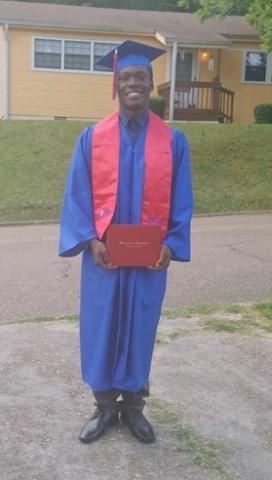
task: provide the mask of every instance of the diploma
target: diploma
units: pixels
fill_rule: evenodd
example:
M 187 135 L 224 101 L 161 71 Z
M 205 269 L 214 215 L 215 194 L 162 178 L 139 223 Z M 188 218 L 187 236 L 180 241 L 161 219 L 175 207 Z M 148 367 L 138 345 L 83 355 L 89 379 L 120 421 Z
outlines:
M 111 224 L 107 230 L 106 245 L 110 260 L 113 266 L 140 267 L 155 266 L 156 262 L 159 260 L 161 248 L 161 234 L 159 225 L 126 224 Z

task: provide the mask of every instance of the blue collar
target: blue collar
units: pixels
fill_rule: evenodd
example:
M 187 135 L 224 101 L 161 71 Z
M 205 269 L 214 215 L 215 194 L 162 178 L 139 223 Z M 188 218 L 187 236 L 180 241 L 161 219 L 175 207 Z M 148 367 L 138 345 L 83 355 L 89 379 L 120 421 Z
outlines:
M 141 129 L 145 127 L 148 121 L 148 109 L 146 109 L 143 113 L 138 116 L 135 117 L 139 123 Z M 132 117 L 132 116 L 127 115 L 124 111 L 120 110 L 120 120 L 123 126 L 126 127 L 129 121 Z

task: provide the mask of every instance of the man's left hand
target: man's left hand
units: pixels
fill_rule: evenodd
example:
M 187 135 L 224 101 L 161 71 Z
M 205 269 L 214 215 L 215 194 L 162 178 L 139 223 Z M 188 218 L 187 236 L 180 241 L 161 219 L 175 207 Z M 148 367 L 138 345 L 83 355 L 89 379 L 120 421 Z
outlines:
M 160 257 L 155 266 L 156 267 L 149 267 L 149 268 L 160 271 L 167 268 L 169 266 L 171 259 L 171 251 L 169 247 L 167 245 L 163 244 L 161 248 Z

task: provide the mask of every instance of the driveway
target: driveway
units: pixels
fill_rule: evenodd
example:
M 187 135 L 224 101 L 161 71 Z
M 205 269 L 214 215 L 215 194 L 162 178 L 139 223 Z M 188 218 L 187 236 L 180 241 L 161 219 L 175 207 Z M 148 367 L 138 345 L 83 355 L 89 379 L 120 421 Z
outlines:
M 272 298 L 272 214 L 261 214 L 259 215 L 241 215 L 206 217 L 194 217 L 192 224 L 192 261 L 188 263 L 172 262 L 169 271 L 168 288 L 164 304 L 164 308 L 177 308 L 193 304 L 214 303 L 245 302 Z M 79 283 L 80 257 L 72 258 L 59 258 L 57 254 L 58 234 L 59 226 L 55 224 L 48 225 L 36 225 L 0 227 L 0 280 L 1 306 L 0 321 L 37 317 L 54 316 L 77 313 L 79 306 Z

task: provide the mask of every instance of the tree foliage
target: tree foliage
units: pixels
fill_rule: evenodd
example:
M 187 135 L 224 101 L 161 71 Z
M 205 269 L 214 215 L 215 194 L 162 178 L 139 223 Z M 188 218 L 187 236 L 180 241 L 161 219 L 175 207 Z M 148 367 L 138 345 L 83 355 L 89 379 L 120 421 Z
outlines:
M 100 7 L 119 8 L 137 10 L 144 10 L 165 11 L 176 11 L 181 9 L 177 4 L 177 0 L 91 0 L 91 3 L 93 6 Z
M 196 11 L 201 21 L 213 16 L 240 15 L 245 15 L 245 18 L 248 23 L 256 28 L 259 32 L 264 45 L 268 50 L 272 50 L 272 0 L 177 0 L 180 6 L 188 11 Z
M 178 0 L 179 5 L 186 9 L 187 11 L 192 12 L 197 11 L 201 19 L 205 20 L 204 19 L 215 15 L 219 15 L 223 16 L 228 15 L 244 15 L 247 11 L 249 7 L 253 0 Z
M 200 7 L 200 0 L 179 0 L 178 3 L 182 9 L 184 11 L 189 12 L 193 12 L 197 11 Z
M 178 5 L 176 0 L 26 0 L 34 3 L 50 3 L 70 5 L 77 5 L 98 7 L 105 8 L 114 8 L 134 10 L 143 10 L 166 11 L 181 11 L 181 7 Z M 18 0 L 21 1 L 26 1 L 24 0 Z
M 263 43 L 267 50 L 272 51 L 272 0 L 254 0 L 251 5 L 246 16 L 247 21 L 252 25 L 260 32 Z

